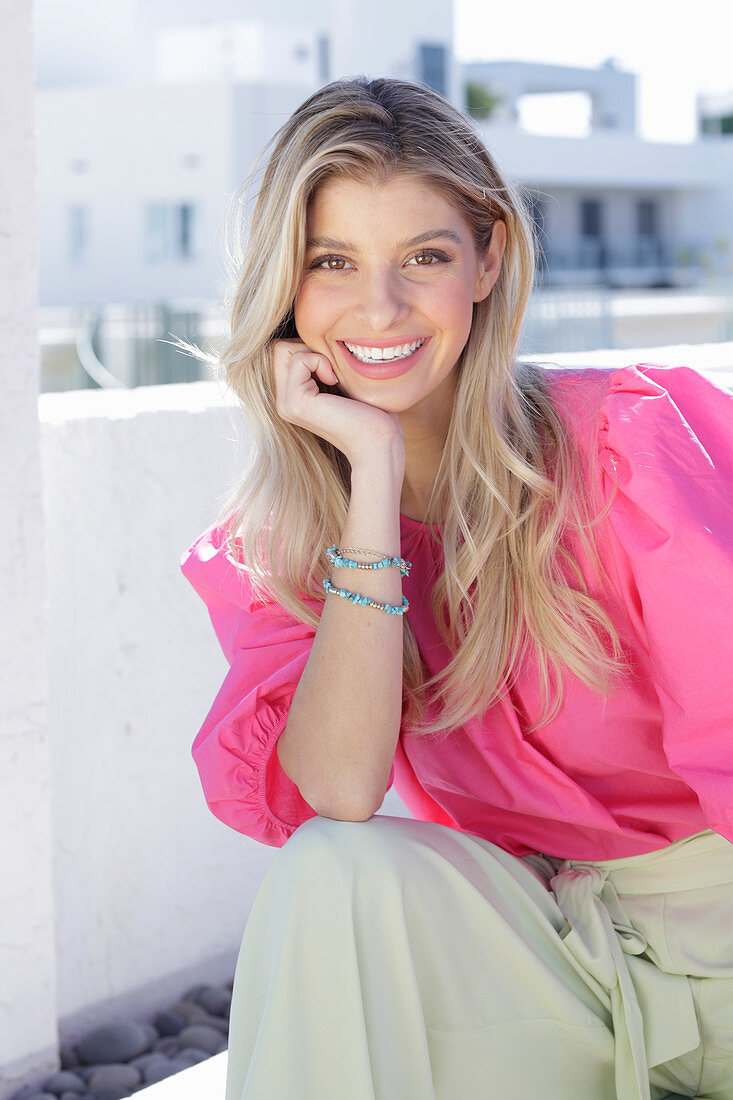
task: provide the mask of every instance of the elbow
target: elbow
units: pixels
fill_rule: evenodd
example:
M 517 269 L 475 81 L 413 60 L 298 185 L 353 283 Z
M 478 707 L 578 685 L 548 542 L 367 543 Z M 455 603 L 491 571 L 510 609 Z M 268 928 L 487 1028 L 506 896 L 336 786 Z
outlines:
M 380 798 L 367 799 L 362 795 L 351 797 L 337 796 L 316 798 L 309 803 L 318 815 L 335 820 L 350 821 L 365 821 L 371 818 L 380 809 L 384 799 L 384 791 Z

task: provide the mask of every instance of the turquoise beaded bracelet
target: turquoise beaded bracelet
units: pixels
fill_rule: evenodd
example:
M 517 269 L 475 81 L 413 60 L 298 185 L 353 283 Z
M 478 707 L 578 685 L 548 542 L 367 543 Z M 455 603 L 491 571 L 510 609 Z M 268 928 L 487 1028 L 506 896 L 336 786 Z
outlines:
M 374 600 L 366 596 L 348 591 L 342 588 L 337 588 L 331 583 L 330 579 L 324 578 L 323 585 L 328 594 L 334 594 L 340 597 L 348 600 L 356 605 L 361 605 L 371 607 L 385 612 L 391 614 L 403 615 L 409 608 L 409 603 L 403 595 L 402 601 L 402 605 L 398 606 Z
M 402 576 L 409 576 L 412 563 L 400 557 L 392 557 L 386 556 L 380 560 L 373 563 L 367 563 L 357 562 L 343 556 L 336 546 L 327 549 L 326 554 L 330 563 L 336 567 L 342 567 L 369 570 L 381 569 L 391 567 L 399 568 Z

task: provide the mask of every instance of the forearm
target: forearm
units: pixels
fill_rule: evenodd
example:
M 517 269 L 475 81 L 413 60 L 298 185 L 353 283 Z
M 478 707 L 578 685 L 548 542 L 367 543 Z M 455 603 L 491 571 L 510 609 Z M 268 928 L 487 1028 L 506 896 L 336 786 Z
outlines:
M 400 726 L 402 687 L 403 617 L 363 606 L 332 595 L 326 600 L 312 648 L 292 703 L 287 723 L 277 742 L 277 750 L 282 766 L 310 805 L 324 816 L 348 819 L 366 818 L 378 808 L 385 793 Z M 351 500 L 340 546 L 366 548 L 393 556 L 400 554 L 399 506 L 405 459 L 397 451 L 389 450 L 353 466 Z M 330 575 L 334 586 L 398 606 L 403 601 L 400 569 L 360 570 L 333 567 Z M 377 560 L 353 553 L 347 556 L 365 561 Z

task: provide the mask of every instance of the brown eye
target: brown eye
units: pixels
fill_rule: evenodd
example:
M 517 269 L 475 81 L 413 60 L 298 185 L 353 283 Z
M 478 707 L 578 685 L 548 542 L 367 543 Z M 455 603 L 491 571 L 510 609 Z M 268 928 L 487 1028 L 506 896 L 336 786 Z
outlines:
M 414 255 L 408 262 L 409 265 L 420 266 L 436 266 L 441 263 L 445 263 L 450 262 L 450 258 L 444 253 L 432 249 L 425 250 Z
M 309 270 L 325 270 L 338 271 L 345 270 L 347 262 L 345 258 L 333 255 L 317 257 L 309 266 Z

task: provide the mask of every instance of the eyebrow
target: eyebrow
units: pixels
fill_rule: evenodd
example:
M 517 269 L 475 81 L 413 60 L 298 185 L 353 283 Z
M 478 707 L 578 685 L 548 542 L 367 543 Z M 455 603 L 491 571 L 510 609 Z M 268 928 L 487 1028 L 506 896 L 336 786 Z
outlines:
M 399 248 L 410 247 L 423 244 L 438 238 L 446 238 L 458 244 L 462 243 L 461 239 L 457 233 L 450 229 L 445 228 L 427 231 L 400 243 Z M 352 252 L 358 251 L 357 246 L 350 242 L 341 241 L 328 237 L 314 237 L 306 240 L 306 248 L 326 248 L 343 251 Z

